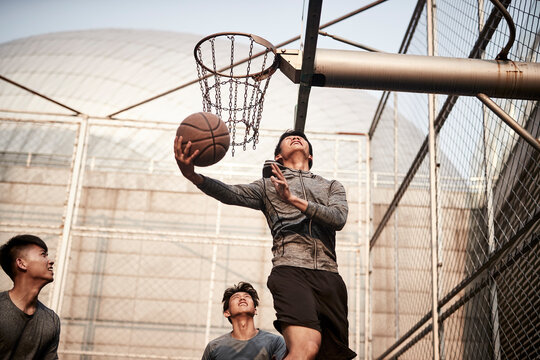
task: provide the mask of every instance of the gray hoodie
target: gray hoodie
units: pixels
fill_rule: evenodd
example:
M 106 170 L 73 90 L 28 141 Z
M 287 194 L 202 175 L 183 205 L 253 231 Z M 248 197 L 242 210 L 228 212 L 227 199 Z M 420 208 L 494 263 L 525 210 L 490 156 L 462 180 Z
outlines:
M 284 265 L 337 272 L 335 245 L 335 232 L 342 229 L 346 222 L 348 211 L 345 189 L 342 184 L 335 180 L 330 181 L 310 172 L 282 167 L 282 172 L 288 183 L 291 193 L 309 202 L 305 213 L 283 201 L 279 196 L 269 178 L 261 178 L 249 184 L 229 185 L 218 180 L 203 176 L 204 182 L 197 187 L 206 194 L 226 204 L 242 206 L 260 210 L 264 213 L 273 237 L 273 266 L 279 266 Z

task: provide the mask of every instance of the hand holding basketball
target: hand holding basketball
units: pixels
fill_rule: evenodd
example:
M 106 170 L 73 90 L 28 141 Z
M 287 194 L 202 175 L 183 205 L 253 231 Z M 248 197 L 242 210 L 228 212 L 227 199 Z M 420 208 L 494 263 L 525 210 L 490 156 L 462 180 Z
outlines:
M 186 166 L 208 166 L 216 163 L 224 157 L 228 149 L 230 143 L 230 139 L 228 129 L 225 123 L 217 116 L 211 113 L 201 112 L 188 116 L 180 125 L 176 133 L 177 137 L 175 141 L 175 157 L 183 173 Z

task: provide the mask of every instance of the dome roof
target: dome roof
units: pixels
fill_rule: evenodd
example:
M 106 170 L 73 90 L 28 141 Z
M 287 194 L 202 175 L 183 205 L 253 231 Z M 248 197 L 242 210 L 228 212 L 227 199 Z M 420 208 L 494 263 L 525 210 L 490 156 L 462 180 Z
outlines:
M 103 29 L 54 33 L 20 39 L 0 44 L 0 69 L 3 76 L 80 112 L 90 116 L 103 117 L 184 84 L 197 79 L 197 71 L 192 49 L 203 36 L 191 34 L 144 30 Z M 352 132 L 367 132 L 378 104 L 378 99 L 363 90 L 320 88 L 311 89 L 305 131 Z M 119 114 L 118 118 L 179 122 L 187 116 L 202 109 L 202 99 L 198 81 L 190 85 L 152 101 Z M 298 87 L 278 71 L 272 77 L 265 99 L 260 129 L 271 129 L 286 130 L 294 127 L 294 113 L 298 95 Z M 5 82 L 0 80 L 0 109 L 62 113 L 70 114 L 70 111 Z M 417 136 L 422 136 L 420 131 L 405 119 L 404 126 Z M 392 128 L 379 130 L 392 138 Z M 393 156 L 393 150 L 389 150 L 388 156 Z

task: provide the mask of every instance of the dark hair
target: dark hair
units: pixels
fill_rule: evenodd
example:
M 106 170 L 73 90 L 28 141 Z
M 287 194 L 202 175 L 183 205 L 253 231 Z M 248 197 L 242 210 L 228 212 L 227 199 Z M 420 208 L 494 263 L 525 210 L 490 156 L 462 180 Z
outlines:
M 274 152 L 274 156 L 275 156 L 279 155 L 281 151 L 280 147 L 281 143 L 286 137 L 293 136 L 299 136 L 306 140 L 309 146 L 309 153 L 312 157 L 313 155 L 313 149 L 311 144 L 304 132 L 297 130 L 288 130 L 281 135 Z M 309 159 L 308 164 L 310 169 L 312 166 L 312 159 Z
M 13 280 L 14 279 L 13 264 L 19 254 L 20 250 L 27 246 L 32 244 L 36 245 L 40 247 L 46 251 L 48 251 L 47 245 L 45 243 L 42 239 L 34 235 L 26 234 L 22 234 L 13 237 L 0 247 L 0 264 L 5 273 Z
M 251 297 L 254 303 L 254 308 L 258 307 L 259 299 L 257 292 L 250 283 L 244 282 L 239 282 L 238 284 L 228 288 L 224 292 L 222 301 L 223 303 L 223 313 L 229 309 L 229 302 L 231 297 L 236 293 L 240 292 L 244 292 L 248 293 Z M 232 321 L 228 318 L 229 322 Z

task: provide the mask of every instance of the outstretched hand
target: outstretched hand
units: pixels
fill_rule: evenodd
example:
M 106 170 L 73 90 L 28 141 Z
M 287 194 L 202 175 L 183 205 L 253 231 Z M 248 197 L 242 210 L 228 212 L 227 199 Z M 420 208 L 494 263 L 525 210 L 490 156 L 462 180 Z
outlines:
M 270 176 L 270 180 L 271 180 L 275 188 L 277 193 L 284 201 L 289 202 L 291 194 L 288 183 L 277 164 L 271 163 L 272 170 L 273 176 Z
M 174 152 L 176 161 L 179 168 L 183 175 L 189 180 L 196 184 L 202 183 L 202 179 L 194 170 L 194 166 L 193 161 L 199 153 L 199 149 L 191 152 L 191 140 L 184 146 L 182 146 L 182 136 L 176 136 L 174 143 Z
M 271 164 L 272 168 L 272 172 L 274 175 L 270 177 L 270 181 L 271 180 L 278 195 L 286 202 L 294 206 L 303 212 L 307 210 L 308 204 L 307 200 L 298 197 L 291 193 L 288 183 L 280 169 L 277 164 Z

